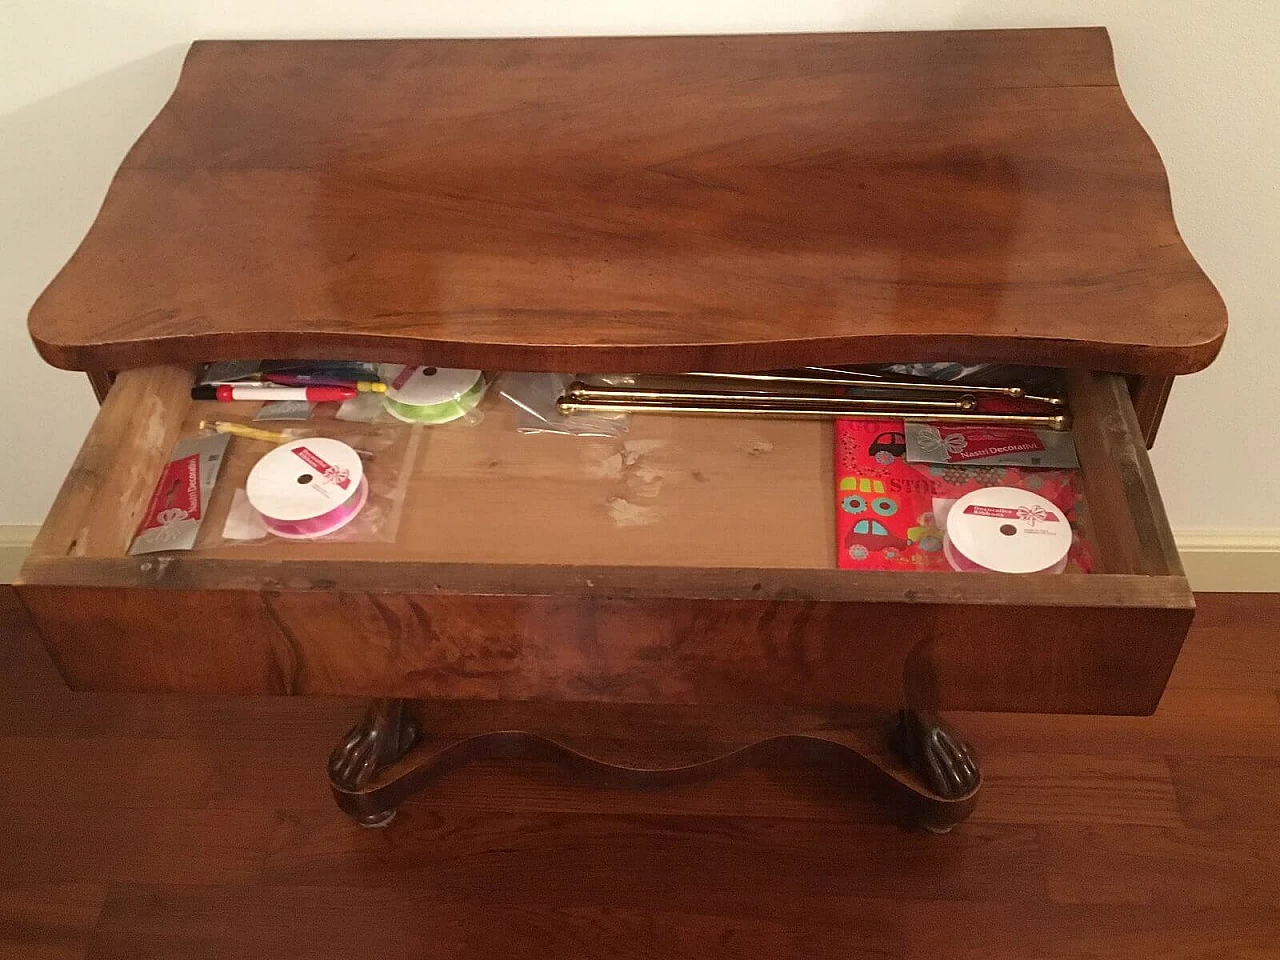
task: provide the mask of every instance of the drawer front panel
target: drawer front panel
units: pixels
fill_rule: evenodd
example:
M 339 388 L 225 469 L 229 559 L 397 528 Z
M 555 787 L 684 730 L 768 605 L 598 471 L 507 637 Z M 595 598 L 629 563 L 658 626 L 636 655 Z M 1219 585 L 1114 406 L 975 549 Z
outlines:
M 606 701 L 693 704 L 899 706 L 905 694 L 915 704 L 945 709 L 1144 714 L 1154 710 L 1192 617 L 1189 609 L 1022 606 L 1016 608 L 943 603 L 455 595 L 324 591 L 291 592 L 27 586 L 22 592 L 66 680 L 75 689 L 263 694 L 334 694 L 454 699 Z

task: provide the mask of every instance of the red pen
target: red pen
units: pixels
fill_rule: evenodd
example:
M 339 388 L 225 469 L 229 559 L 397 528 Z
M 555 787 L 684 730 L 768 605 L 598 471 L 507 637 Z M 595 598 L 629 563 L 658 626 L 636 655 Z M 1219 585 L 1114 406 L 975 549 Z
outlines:
M 193 387 L 191 393 L 192 400 L 215 400 L 222 402 L 245 400 L 277 401 L 284 400 L 304 400 L 314 402 L 341 401 L 357 397 L 358 391 L 354 388 L 327 386 L 293 387 L 256 384 L 232 385 L 219 385 L 207 384 Z

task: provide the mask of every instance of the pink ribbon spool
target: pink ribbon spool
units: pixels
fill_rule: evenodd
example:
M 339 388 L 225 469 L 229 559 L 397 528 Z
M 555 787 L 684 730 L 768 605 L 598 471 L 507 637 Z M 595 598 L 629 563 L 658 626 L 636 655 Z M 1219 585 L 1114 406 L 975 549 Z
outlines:
M 349 524 L 365 505 L 369 492 L 359 454 L 347 444 L 333 438 L 312 437 L 286 442 L 266 454 L 254 465 L 246 481 L 246 497 L 259 514 L 267 531 L 284 539 L 309 540 L 330 534 Z
M 345 526 L 356 517 L 367 501 L 368 495 L 368 487 L 366 479 L 362 476 L 355 495 L 331 511 L 316 517 L 304 520 L 292 521 L 279 520 L 262 514 L 264 524 L 270 533 L 283 538 L 301 540 L 314 539 L 337 531 Z

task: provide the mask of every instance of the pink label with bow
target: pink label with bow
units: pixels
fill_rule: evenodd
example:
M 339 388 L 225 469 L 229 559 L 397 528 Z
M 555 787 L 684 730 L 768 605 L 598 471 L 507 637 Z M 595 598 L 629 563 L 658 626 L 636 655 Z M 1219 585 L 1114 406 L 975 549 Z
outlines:
M 344 468 L 338 467 L 330 464 L 306 446 L 299 446 L 291 449 L 293 453 L 315 470 L 327 481 L 335 484 L 345 490 L 351 485 L 350 472 Z
M 1012 508 L 992 507 L 975 504 L 965 507 L 964 514 L 1004 519 L 1010 519 L 1019 520 L 1034 526 L 1039 523 L 1060 521 L 1057 515 L 1048 512 L 1039 506 Z

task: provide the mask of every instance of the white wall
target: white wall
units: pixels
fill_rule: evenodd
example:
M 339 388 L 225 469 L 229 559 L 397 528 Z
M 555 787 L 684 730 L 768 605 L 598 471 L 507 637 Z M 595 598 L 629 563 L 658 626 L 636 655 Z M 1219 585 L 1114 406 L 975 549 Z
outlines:
M 73 251 L 95 215 L 116 166 L 171 90 L 188 40 L 195 31 L 195 11 L 148 0 L 119 0 L 115 4 L 62 0 L 4 0 L 0 5 L 0 394 L 0 454 L 7 464 L 0 472 L 0 545 L 6 526 L 40 523 L 97 407 L 83 375 L 54 370 L 40 361 L 26 333 L 26 314 L 32 302 Z
M 629 0 L 473 0 L 459 4 L 333 0 L 6 0 L 0 22 L 0 351 L 6 366 L 0 385 L 0 444 L 9 466 L 0 473 L 0 525 L 38 523 L 94 411 L 84 379 L 43 366 L 26 340 L 25 313 L 37 293 L 69 255 L 92 218 L 119 158 L 167 96 L 176 77 L 184 43 L 195 37 L 437 36 L 739 32 L 958 28 L 1103 24 L 1112 32 L 1121 81 L 1134 111 L 1155 140 L 1168 166 L 1178 221 L 1189 246 L 1225 296 L 1232 326 L 1222 357 L 1208 372 L 1178 381 L 1154 457 L 1175 528 L 1180 533 L 1266 528 L 1280 535 L 1280 444 L 1274 440 L 1280 396 L 1274 365 L 1280 350 L 1280 327 L 1268 321 L 1280 298 L 1280 110 L 1280 21 L 1269 0 L 1223 0 L 1215 4 L 1178 0 L 1085 0 L 1074 4 L 1033 0 L 1014 5 L 993 0 L 841 0 L 803 0 L 786 5 L 758 0 Z

